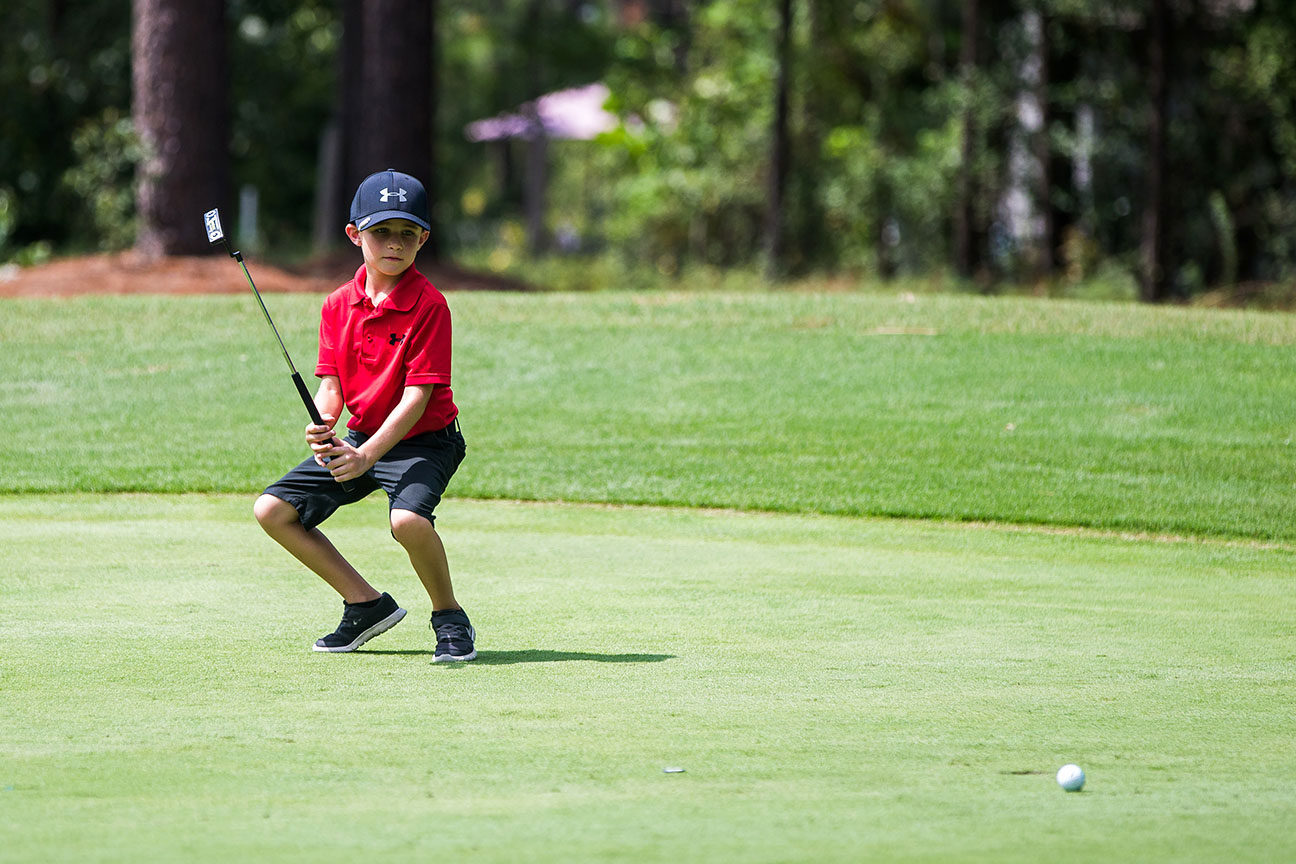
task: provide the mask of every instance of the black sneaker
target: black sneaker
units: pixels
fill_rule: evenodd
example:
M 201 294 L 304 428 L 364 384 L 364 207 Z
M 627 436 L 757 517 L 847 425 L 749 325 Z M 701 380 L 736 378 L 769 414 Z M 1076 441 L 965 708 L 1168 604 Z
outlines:
M 344 602 L 344 611 L 342 619 L 336 631 L 316 641 L 313 650 L 319 652 L 352 652 L 370 639 L 387 631 L 397 624 L 406 615 L 406 610 L 400 608 L 389 594 L 384 593 L 373 607 L 366 608 Z
M 474 645 L 475 631 L 463 609 L 452 610 L 434 611 L 431 620 L 432 627 L 437 637 L 437 644 L 433 662 L 471 661 L 478 656 Z

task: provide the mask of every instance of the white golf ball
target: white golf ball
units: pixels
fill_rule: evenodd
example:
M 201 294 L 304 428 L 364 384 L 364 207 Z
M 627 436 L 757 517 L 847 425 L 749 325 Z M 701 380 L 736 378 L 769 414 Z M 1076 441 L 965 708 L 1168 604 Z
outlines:
M 1085 783 L 1085 775 L 1082 769 L 1078 765 L 1072 764 L 1068 764 L 1061 767 L 1058 771 L 1056 777 L 1057 783 L 1065 790 L 1069 792 L 1080 791 Z

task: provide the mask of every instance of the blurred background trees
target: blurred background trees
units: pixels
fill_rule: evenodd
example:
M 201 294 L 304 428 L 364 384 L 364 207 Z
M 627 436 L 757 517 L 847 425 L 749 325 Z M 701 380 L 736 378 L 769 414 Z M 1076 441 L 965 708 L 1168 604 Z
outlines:
M 0 260 L 30 263 L 51 255 L 134 248 L 153 255 L 202 251 L 194 198 L 218 198 L 248 239 L 285 258 L 325 253 L 341 236 L 351 191 L 362 175 L 394 164 L 424 176 L 434 197 L 439 253 L 496 270 L 526 269 L 559 257 L 585 261 L 602 273 L 671 279 L 700 267 L 792 276 L 817 273 L 875 278 L 949 276 L 975 286 L 1085 284 L 1110 294 L 1156 301 L 1190 297 L 1216 287 L 1292 283 L 1296 261 L 1296 5 L 1278 0 L 380 0 L 83 0 L 77 3 L 9 0 L 0 14 L 4 103 L 0 141 Z M 552 116 L 555 94 L 597 83 L 607 97 L 584 125 Z M 466 130 L 492 117 L 492 136 L 473 138 Z

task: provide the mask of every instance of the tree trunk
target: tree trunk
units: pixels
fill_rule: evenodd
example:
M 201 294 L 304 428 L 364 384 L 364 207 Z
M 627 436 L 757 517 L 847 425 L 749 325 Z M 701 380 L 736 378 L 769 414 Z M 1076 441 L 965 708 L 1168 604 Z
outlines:
M 1074 230 L 1081 229 L 1077 224 L 1083 211 L 1080 201 L 1082 193 L 1076 177 L 1077 162 L 1074 156 L 1084 145 L 1077 108 L 1073 99 L 1064 103 L 1050 97 L 1045 115 L 1047 124 L 1070 130 L 1076 142 L 1075 147 L 1058 149 L 1050 147 L 1048 152 L 1049 200 L 1045 201 L 1049 215 L 1046 225 L 1049 233 L 1049 245 L 1055 270 L 1068 262 L 1063 250 L 1066 239 Z M 1046 35 L 1048 55 L 1048 75 L 1050 91 L 1054 92 L 1075 80 L 1079 73 L 1078 62 L 1082 52 L 1072 44 L 1061 46 L 1050 35 Z M 1046 29 L 1070 36 L 1063 21 L 1051 15 L 1045 17 Z M 1087 153 L 1078 158 L 1088 159 Z M 1065 37 L 1064 42 L 1074 41 Z
M 791 57 L 791 38 L 792 16 L 791 0 L 780 0 L 780 23 L 776 50 L 777 66 L 775 89 L 775 110 L 772 135 L 767 206 L 764 229 L 767 275 L 772 279 L 780 278 L 786 273 L 784 244 L 785 198 L 790 157 L 789 134 L 789 81 Z
M 1034 138 L 1034 157 L 1037 164 L 1036 186 L 1034 195 L 1039 222 L 1035 255 L 1034 277 L 1045 281 L 1053 276 L 1056 251 L 1053 202 L 1054 168 L 1051 128 L 1055 115 L 1051 99 L 1050 30 L 1051 16 L 1046 12 L 1039 12 L 1039 35 L 1035 47 L 1037 67 L 1033 93 L 1040 117 L 1040 127 Z
M 423 182 L 428 191 L 435 239 L 436 232 L 433 164 L 433 121 L 435 105 L 433 56 L 435 3 L 429 0 L 346 0 L 342 9 L 345 32 L 342 61 L 345 134 L 344 157 L 348 179 L 347 202 L 361 180 L 372 173 L 390 168 L 411 174 Z
M 344 170 L 344 157 L 342 141 L 342 130 L 336 118 L 332 118 L 321 131 L 317 152 L 315 203 L 312 231 L 312 250 L 317 255 L 324 255 L 332 249 L 341 246 L 343 235 L 343 226 L 347 217 L 352 191 L 344 192 L 343 182 Z
M 960 73 L 965 89 L 966 104 L 963 111 L 960 161 L 954 231 L 955 263 L 958 273 L 965 278 L 971 278 L 980 266 L 979 242 L 977 238 L 974 186 L 976 149 L 975 98 L 974 85 L 977 80 L 979 15 L 979 0 L 963 0 L 962 42 L 960 52 Z
M 795 191 L 796 213 L 795 228 L 790 231 L 800 266 L 824 261 L 825 251 L 832 248 L 829 241 L 821 197 L 824 170 L 821 166 L 822 159 L 816 157 L 801 160 L 790 173 L 792 187 Z M 816 81 L 816 75 L 807 74 L 804 90 L 798 94 L 800 103 L 800 122 L 790 145 L 793 151 L 802 154 L 820 154 L 824 152 L 825 120 L 834 116 L 833 105 L 839 102 L 840 94 L 830 92 Z M 807 33 L 805 38 L 810 45 L 820 46 L 829 44 L 828 28 L 821 0 L 810 0 L 804 5 Z
M 525 91 L 527 99 L 524 110 L 528 118 L 529 132 L 524 139 L 525 151 L 523 162 L 523 203 L 528 251 L 535 256 L 543 254 L 549 247 L 549 237 L 546 225 L 549 141 L 539 115 L 539 98 L 544 95 L 546 84 L 543 50 L 544 34 L 544 0 L 531 0 L 524 13 L 522 41 L 526 59 Z
M 429 238 L 422 251 L 424 260 L 440 260 L 442 252 L 442 244 L 440 236 L 440 224 L 437 218 L 437 203 L 440 199 L 440 186 L 438 177 L 437 116 L 440 103 L 440 55 L 438 51 L 438 33 L 437 28 L 438 6 L 435 0 L 428 0 L 428 28 L 427 33 L 428 55 L 427 61 L 428 75 L 427 134 L 428 138 L 427 171 L 421 178 L 426 190 L 429 204 L 429 220 L 432 227 Z
M 1168 156 L 1167 134 L 1169 54 L 1170 44 L 1167 0 L 1151 0 L 1148 27 L 1147 77 L 1149 101 L 1144 210 L 1142 217 L 1140 251 L 1140 299 L 1146 302 L 1160 302 L 1170 295 L 1170 272 L 1168 248 L 1167 197 L 1165 182 Z
M 336 141 L 321 141 L 321 157 L 331 150 L 336 162 L 324 182 L 326 186 L 318 190 L 320 208 L 317 217 L 321 222 L 316 227 L 317 251 L 323 252 L 332 247 L 349 248 L 342 230 L 349 217 L 349 206 L 359 182 L 369 173 L 361 169 L 355 150 L 364 96 L 362 84 L 362 43 L 364 14 L 362 0 L 339 0 L 339 19 L 341 27 L 341 37 L 335 61 L 337 70 L 333 124 L 336 128 Z
M 538 256 L 544 254 L 549 249 L 549 235 L 546 222 L 549 148 L 547 135 L 536 110 L 536 102 L 531 102 L 527 110 L 531 113 L 531 136 L 525 139 L 524 184 L 523 200 L 529 253 Z
M 229 121 L 226 93 L 227 79 L 225 6 L 223 0 L 134 0 L 132 26 L 133 120 L 147 155 L 140 167 L 136 196 L 139 225 L 135 249 L 148 256 L 204 254 L 210 249 L 199 219 L 206 210 L 228 203 L 229 181 L 228 155 Z

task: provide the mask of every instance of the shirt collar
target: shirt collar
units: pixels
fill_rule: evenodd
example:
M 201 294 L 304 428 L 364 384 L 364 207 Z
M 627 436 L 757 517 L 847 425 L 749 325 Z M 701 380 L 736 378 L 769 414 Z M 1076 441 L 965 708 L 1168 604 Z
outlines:
M 382 308 L 406 312 L 414 307 L 421 292 L 420 282 L 426 278 L 412 265 L 388 295 Z M 365 288 L 367 273 L 366 267 L 362 264 L 356 272 L 351 284 L 352 288 L 350 300 L 351 305 L 360 305 L 368 300 Z

